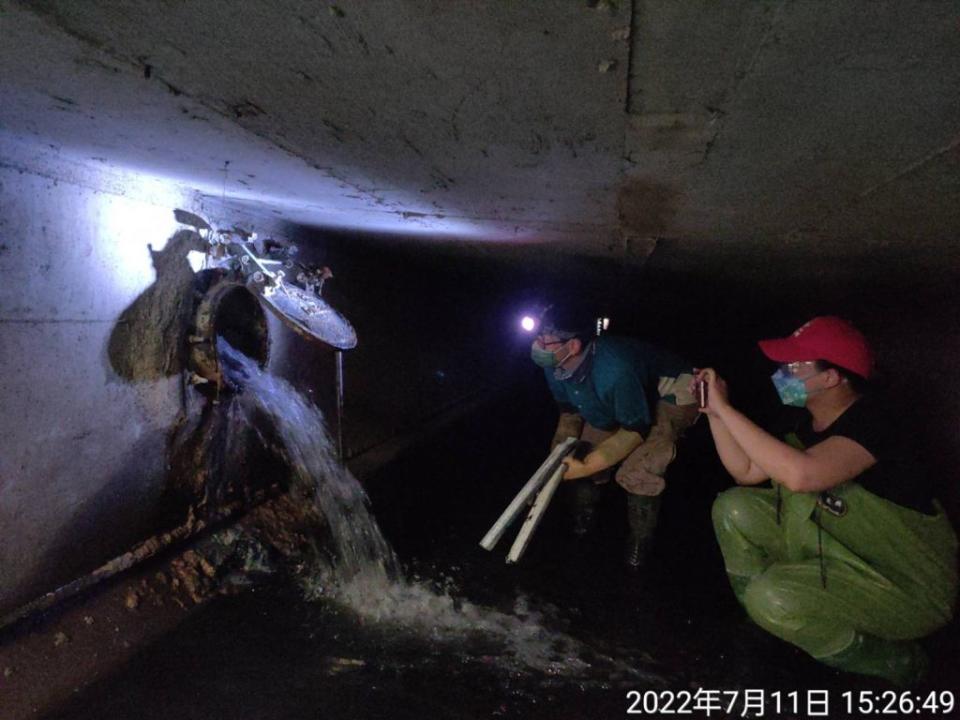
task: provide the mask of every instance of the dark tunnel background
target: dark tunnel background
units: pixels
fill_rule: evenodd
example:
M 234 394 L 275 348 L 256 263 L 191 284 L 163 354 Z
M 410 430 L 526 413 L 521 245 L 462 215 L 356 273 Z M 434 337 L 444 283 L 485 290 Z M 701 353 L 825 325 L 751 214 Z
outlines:
M 555 297 L 570 297 L 612 319 L 611 333 L 637 336 L 675 350 L 699 367 L 714 366 L 729 383 L 734 403 L 751 417 L 768 425 L 784 412 L 769 377 L 776 367 L 757 348 L 758 339 L 785 336 L 815 315 L 835 314 L 847 318 L 863 330 L 875 347 L 878 375 L 870 391 L 884 395 L 897 415 L 889 420 L 902 428 L 927 465 L 938 496 L 956 526 L 960 517 L 960 448 L 955 429 L 960 423 L 960 379 L 954 367 L 960 344 L 954 313 L 960 297 L 954 277 L 910 271 L 909 258 L 880 266 L 849 263 L 839 272 L 808 255 L 800 271 L 791 274 L 782 257 L 758 255 L 744 274 L 705 267 L 687 274 L 660 269 L 655 254 L 644 268 L 597 260 L 526 253 L 515 257 L 423 245 L 412 248 L 376 238 L 365 241 L 326 235 L 320 243 L 307 232 L 298 239 L 306 250 L 336 270 L 331 300 L 355 321 L 361 342 L 347 357 L 346 457 L 368 448 L 363 436 L 380 423 L 393 432 L 411 431 L 429 410 L 483 398 L 483 408 L 458 421 L 465 441 L 497 454 L 495 438 L 507 426 L 522 437 L 527 467 L 534 467 L 549 442 L 557 412 L 539 370 L 529 360 L 529 337 L 518 330 L 521 313 Z M 683 495 L 703 511 L 718 491 L 733 484 L 719 463 L 704 421 L 696 425 L 677 455 L 686 464 Z M 284 346 L 286 361 L 277 369 L 317 400 L 332 419 L 332 356 L 314 344 L 298 342 Z M 694 522 L 678 511 L 672 520 L 679 530 L 699 540 L 693 556 L 713 544 L 708 514 Z M 404 502 L 390 500 L 378 515 L 386 526 L 404 523 Z M 370 480 L 370 491 L 396 495 L 403 497 L 405 484 Z M 426 439 L 422 451 L 455 457 L 445 444 Z M 436 489 L 461 485 L 454 476 L 423 479 Z M 497 505 L 522 477 L 504 478 Z M 436 515 L 448 516 L 446 508 L 436 507 Z M 404 532 L 392 534 L 401 543 Z
M 497 387 L 485 404 L 436 438 L 424 441 L 366 483 L 382 526 L 403 557 L 430 566 L 451 568 L 468 596 L 494 605 L 512 592 L 525 590 L 570 608 L 583 634 L 613 642 L 623 633 L 640 644 L 650 642 L 653 655 L 696 676 L 698 668 L 726 683 L 758 681 L 765 686 L 851 688 L 858 681 L 832 673 L 785 645 L 746 627 L 727 583 L 709 515 L 714 496 L 734 484 L 720 464 L 704 421 L 689 431 L 670 470 L 654 560 L 647 576 L 632 579 L 620 568 L 621 542 L 626 531 L 621 490 L 611 486 L 604 497 L 603 529 L 586 550 L 570 542 L 568 509 L 560 502 L 522 569 L 511 570 L 476 547 L 476 541 L 546 450 L 557 414 L 540 372 L 528 359 L 528 337 L 516 331 L 518 315 L 534 301 L 567 296 L 611 317 L 612 332 L 644 338 L 674 349 L 700 367 L 713 366 L 729 381 L 735 405 L 769 428 L 785 412 L 769 378 L 775 367 L 757 348 L 757 339 L 785 336 L 816 315 L 836 314 L 853 321 L 874 344 L 879 371 L 870 391 L 886 396 L 895 415 L 889 419 L 907 435 L 925 464 L 939 497 L 955 526 L 960 518 L 958 381 L 953 360 L 960 352 L 960 339 L 954 318 L 958 300 L 957 284 L 948 274 L 911 272 L 909 258 L 883 265 L 847 263 L 828 267 L 812 253 L 793 274 L 777 254 L 754 257 L 750 271 L 740 274 L 705 268 L 687 274 L 665 271 L 653 256 L 644 269 L 573 258 L 496 261 L 440 249 L 409 252 L 376 243 L 355 258 L 410 270 L 411 277 L 432 277 L 424 304 L 432 310 L 405 323 L 407 303 L 389 301 L 378 306 L 396 316 L 379 320 L 399 335 L 377 339 L 395 353 L 421 350 L 421 336 L 447 341 L 430 347 L 434 362 L 449 358 L 444 348 L 461 347 L 465 361 L 448 365 L 459 381 Z M 933 687 L 959 687 L 960 677 L 950 660 L 960 640 L 956 621 L 927 641 L 934 658 Z M 367 281 L 405 297 L 408 290 L 366 268 Z
M 902 426 L 929 465 L 939 496 L 955 523 L 960 519 L 960 488 L 957 483 L 960 449 L 955 429 L 960 421 L 960 383 L 954 359 L 960 354 L 960 333 L 954 321 L 960 293 L 954 276 L 911 268 L 908 257 L 877 263 L 845 261 L 842 269 L 810 252 L 797 268 L 776 253 L 758 253 L 745 268 L 700 267 L 688 274 L 662 268 L 655 253 L 645 267 L 529 251 L 518 254 L 459 250 L 440 246 L 402 247 L 392 241 L 303 233 L 298 239 L 308 256 L 336 268 L 329 297 L 357 325 L 360 346 L 347 354 L 347 457 L 366 449 L 362 433 L 381 422 L 394 431 L 409 430 L 416 417 L 484 394 L 488 388 L 502 389 L 489 400 L 505 408 L 528 401 L 552 407 L 539 371 L 528 361 L 529 339 L 517 326 L 521 315 L 557 297 L 572 299 L 613 321 L 610 332 L 647 339 L 674 350 L 699 367 L 713 366 L 728 380 L 735 404 L 760 422 L 774 418 L 782 409 L 769 377 L 775 367 L 757 348 L 758 339 L 786 336 L 815 315 L 839 315 L 859 326 L 874 346 L 878 373 L 871 391 L 887 397 L 898 416 L 890 420 Z M 283 336 L 275 353 L 285 359 L 277 370 L 307 392 L 319 394 L 319 405 L 333 418 L 332 358 L 322 347 Z M 534 386 L 542 397 L 532 400 L 518 389 Z M 531 442 L 547 442 L 550 432 L 546 430 Z
M 528 361 L 528 339 L 517 332 L 517 316 L 534 300 L 562 293 L 603 310 L 614 321 L 612 332 L 640 336 L 676 349 L 699 366 L 713 365 L 729 380 L 736 405 L 762 422 L 781 411 L 769 378 L 773 368 L 755 346 L 758 338 L 786 335 L 814 314 L 841 314 L 860 326 L 876 344 L 882 378 L 878 389 L 892 396 L 901 415 L 893 419 L 918 443 L 938 480 L 939 494 L 956 522 L 958 506 L 955 466 L 956 379 L 950 365 L 958 340 L 951 318 L 958 297 L 952 283 L 932 284 L 922 277 L 846 277 L 830 283 L 803 277 L 791 285 L 758 277 L 749 282 L 717 275 L 680 275 L 562 257 L 495 258 L 443 248 L 402 248 L 391 242 L 303 234 L 298 239 L 306 255 L 335 269 L 329 299 L 354 321 L 361 343 L 347 355 L 347 456 L 375 447 L 373 430 L 414 435 L 390 462 L 364 480 L 377 519 L 410 575 L 448 584 L 470 601 L 507 611 L 518 594 L 541 606 L 569 632 L 602 647 L 648 654 L 669 678 L 716 687 L 825 688 L 838 692 L 875 687 L 867 680 L 838 675 L 749 625 L 729 590 L 709 520 L 714 495 L 732 484 L 717 460 L 706 425 L 699 422 L 687 435 L 670 470 L 654 558 L 641 575 L 626 574 L 620 565 L 620 543 L 626 531 L 621 490 L 610 486 L 602 498 L 602 525 L 586 544 L 572 541 L 562 492 L 521 566 L 503 565 L 503 547 L 488 555 L 476 546 L 479 538 L 546 451 L 556 414 L 539 370 Z M 368 679 L 304 688 L 296 678 L 316 662 L 316 649 L 302 637 L 302 628 L 339 623 L 278 590 L 220 602 L 140 653 L 119 676 L 90 687 L 51 717 L 164 717 L 164 704 L 144 701 L 165 693 L 194 695 L 194 712 L 305 713 L 323 702 L 331 713 L 378 715 L 378 697 L 411 702 L 392 711 L 392 717 L 420 717 L 423 711 L 483 716 L 500 690 L 480 687 L 482 680 L 437 681 L 445 673 L 416 642 L 403 652 L 420 659 Z M 274 334 L 276 368 L 332 416 L 332 353 L 288 334 Z M 520 698 L 522 680 L 500 714 L 553 718 L 559 702 L 575 718 L 623 712 L 619 693 L 527 688 L 544 702 L 539 707 Z M 925 641 L 935 661 L 930 688 L 956 688 L 960 682 L 952 657 L 958 642 L 957 622 Z M 327 650 L 373 657 L 383 649 L 362 639 L 348 642 L 333 634 Z M 467 407 L 430 436 L 417 436 L 417 424 L 430 424 L 433 408 Z M 182 661 L 183 653 L 224 658 L 219 666 Z M 284 645 L 282 655 L 261 648 Z M 380 695 L 361 688 L 374 681 Z

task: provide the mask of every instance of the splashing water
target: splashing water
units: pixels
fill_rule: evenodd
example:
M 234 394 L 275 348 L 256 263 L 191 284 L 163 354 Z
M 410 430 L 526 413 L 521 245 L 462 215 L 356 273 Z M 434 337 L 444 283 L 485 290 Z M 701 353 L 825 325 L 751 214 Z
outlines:
M 297 392 L 288 382 L 261 371 L 255 362 L 232 348 L 221 338 L 218 342 L 219 356 L 229 377 L 244 389 L 241 398 L 249 417 L 257 408 L 270 416 L 285 446 L 285 456 L 302 484 L 313 489 L 314 499 L 329 525 L 336 555 L 335 567 L 326 569 L 318 567 L 304 583 L 307 599 L 332 597 L 369 621 L 400 628 L 438 642 L 456 642 L 476 639 L 495 643 L 500 649 L 495 653 L 483 652 L 478 659 L 485 662 L 495 656 L 497 665 L 516 672 L 530 667 L 551 676 L 585 677 L 590 669 L 603 670 L 607 679 L 659 681 L 658 677 L 596 652 L 570 636 L 543 627 L 543 614 L 530 610 L 524 597 L 517 598 L 512 615 L 470 603 L 424 583 L 402 578 L 396 556 L 368 509 L 368 496 L 357 481 L 338 460 L 320 410 Z
M 336 553 L 337 577 L 344 582 L 361 575 L 368 581 L 386 587 L 398 573 L 397 559 L 368 509 L 369 499 L 359 483 L 339 462 L 321 412 L 284 380 L 261 371 L 257 363 L 218 338 L 218 354 L 229 377 L 244 388 L 241 399 L 248 416 L 257 408 L 270 417 L 284 443 L 284 454 L 302 486 L 313 489 L 314 499 L 328 524 Z

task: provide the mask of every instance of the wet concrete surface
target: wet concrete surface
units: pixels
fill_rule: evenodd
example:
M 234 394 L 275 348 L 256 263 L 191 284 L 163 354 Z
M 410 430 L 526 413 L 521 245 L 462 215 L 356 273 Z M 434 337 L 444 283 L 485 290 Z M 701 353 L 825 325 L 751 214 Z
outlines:
M 510 567 L 503 562 L 514 533 L 509 531 L 493 553 L 484 552 L 476 543 L 542 457 L 552 429 L 549 405 L 537 391 L 523 389 L 508 407 L 493 407 L 455 424 L 445 434 L 406 454 L 367 483 L 375 513 L 408 572 L 459 598 L 507 612 L 521 604 L 541 614 L 544 628 L 579 639 L 594 654 L 611 657 L 643 673 L 634 677 L 610 672 L 608 664 L 585 657 L 594 667 L 576 675 L 555 675 L 505 664 L 483 637 L 470 636 L 454 642 L 435 641 L 400 628 L 367 623 L 329 601 L 306 602 L 295 587 L 264 586 L 240 596 L 217 599 L 170 634 L 142 650 L 124 671 L 83 691 L 49 719 L 271 718 L 600 718 L 625 716 L 629 690 L 710 691 L 828 690 L 836 708 L 844 691 L 890 689 L 878 681 L 836 673 L 753 626 L 738 607 L 726 582 L 708 518 L 711 500 L 728 482 L 717 464 L 705 425 L 695 427 L 670 471 L 655 554 L 645 571 L 630 574 L 620 566 L 620 545 L 626 529 L 622 492 L 613 484 L 604 490 L 600 525 L 586 541 L 573 539 L 563 497 L 557 497 L 522 563 Z M 934 665 L 924 690 L 960 689 L 953 663 L 957 634 L 954 626 L 928 642 Z

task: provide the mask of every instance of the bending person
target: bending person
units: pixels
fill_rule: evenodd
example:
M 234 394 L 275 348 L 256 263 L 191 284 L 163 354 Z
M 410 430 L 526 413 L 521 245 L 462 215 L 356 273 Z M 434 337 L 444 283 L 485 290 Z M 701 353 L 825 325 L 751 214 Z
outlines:
M 893 419 L 864 388 L 872 370 L 872 353 L 864 337 L 851 325 L 836 317 L 817 317 L 786 338 L 759 342 L 762 352 L 781 365 L 772 378 L 783 403 L 808 410 L 781 439 L 763 430 L 729 404 L 726 383 L 711 369 L 699 371 L 698 378 L 709 386 L 706 412 L 720 459 L 740 486 L 721 493 L 713 505 L 713 523 L 732 588 L 753 621 L 771 633 L 795 645 L 827 665 L 847 671 L 877 676 L 903 686 L 918 682 L 926 667 L 926 656 L 916 640 L 943 626 L 951 619 L 957 588 L 957 539 L 940 505 L 933 499 L 927 478 L 900 441 L 902 432 Z M 773 487 L 756 487 L 771 478 Z
M 544 313 L 530 352 L 534 362 L 545 369 L 545 378 L 559 407 L 560 417 L 552 445 L 574 436 L 594 446 L 582 461 L 567 457 L 565 479 L 571 481 L 575 508 L 574 532 L 583 536 L 596 521 L 597 485 L 609 481 L 612 470 L 616 467 L 615 480 L 627 493 L 628 537 L 624 560 L 628 566 L 638 567 L 644 563 L 658 520 L 665 471 L 675 457 L 677 440 L 699 416 L 691 391 L 692 365 L 667 351 L 636 339 L 604 335 L 597 337 L 596 318 L 578 307 L 552 306 Z

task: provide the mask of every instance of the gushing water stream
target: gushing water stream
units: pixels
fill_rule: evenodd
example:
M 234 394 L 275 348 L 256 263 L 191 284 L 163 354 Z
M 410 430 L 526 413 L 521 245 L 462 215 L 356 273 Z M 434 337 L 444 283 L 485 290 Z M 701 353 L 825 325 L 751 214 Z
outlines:
M 334 446 L 320 410 L 283 380 L 260 370 L 256 362 L 235 350 L 221 338 L 218 343 L 219 356 L 224 360 L 228 373 L 243 389 L 241 400 L 248 417 L 258 409 L 266 413 L 273 422 L 283 442 L 285 457 L 303 487 L 312 488 L 314 500 L 329 525 L 336 557 L 338 580 L 345 581 L 362 576 L 379 585 L 389 586 L 390 580 L 398 574 L 398 563 L 395 555 L 369 511 L 367 494 L 337 458 Z
M 333 568 L 317 567 L 306 583 L 307 598 L 332 597 L 368 620 L 394 626 L 434 640 L 455 643 L 463 649 L 466 640 L 485 640 L 484 658 L 495 655 L 497 664 L 511 670 L 535 669 L 550 675 L 585 677 L 592 666 L 602 668 L 607 679 L 652 680 L 656 678 L 592 650 L 568 635 L 551 631 L 542 626 L 543 615 L 530 609 L 524 597 L 517 598 L 512 615 L 479 606 L 429 586 L 403 577 L 396 556 L 369 510 L 367 495 L 355 478 L 339 462 L 321 412 L 288 383 L 261 370 L 256 363 L 219 340 L 219 353 L 228 375 L 243 388 L 241 402 L 249 418 L 258 410 L 270 416 L 285 447 L 286 458 L 304 487 L 311 487 L 316 504 L 329 524 L 335 553 Z

